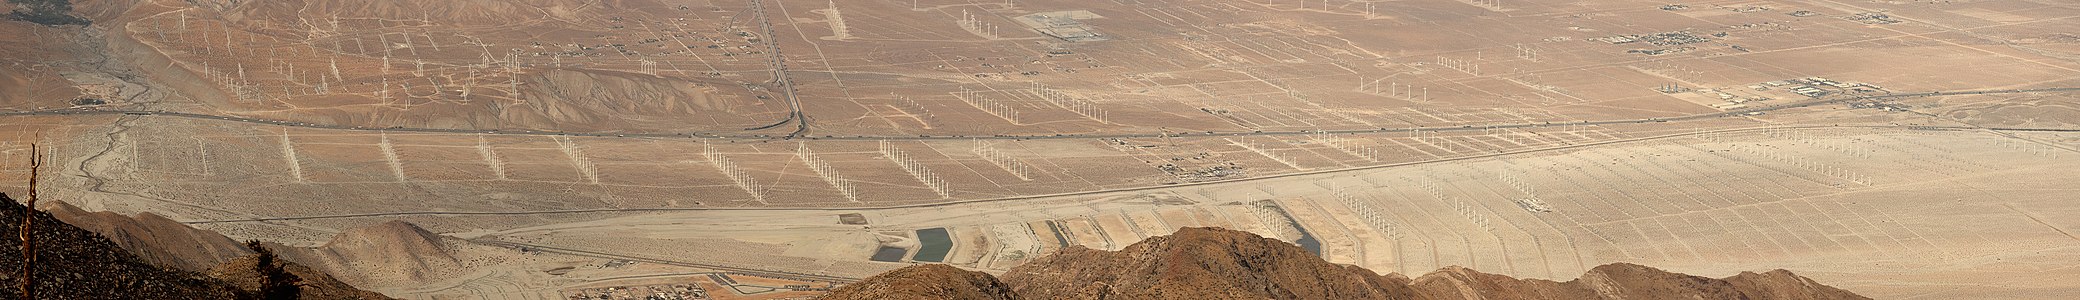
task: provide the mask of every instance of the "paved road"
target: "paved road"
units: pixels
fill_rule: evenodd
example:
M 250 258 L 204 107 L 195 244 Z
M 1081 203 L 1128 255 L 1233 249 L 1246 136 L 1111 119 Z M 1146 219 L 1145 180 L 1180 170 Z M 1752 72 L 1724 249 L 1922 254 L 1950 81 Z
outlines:
M 790 111 L 787 117 L 773 124 L 744 129 L 748 131 L 769 129 L 790 123 L 796 124 L 796 128 L 783 138 L 789 139 L 802 136 L 807 133 L 809 129 L 808 120 L 797 94 L 797 90 L 790 78 L 784 55 L 780 50 L 778 36 L 775 32 L 770 21 L 770 17 L 764 9 L 763 0 L 753 0 L 753 9 L 762 31 L 764 44 L 766 44 L 769 67 L 774 70 L 775 82 L 777 86 L 783 89 L 784 100 L 790 107 Z
M 2061 87 L 2055 88 L 1930 92 L 1918 93 L 1879 95 L 1807 101 L 1787 104 L 1673 117 L 1570 122 L 1553 122 L 1471 125 L 1455 127 L 1412 127 L 1344 130 L 1242 131 L 1221 132 L 1217 131 L 1189 132 L 1172 134 L 1150 133 L 1053 135 L 925 136 L 864 135 L 827 137 L 804 137 L 815 140 L 851 140 L 868 141 L 891 140 L 964 140 L 983 139 L 1006 140 L 1119 138 L 1146 138 L 1212 136 L 1219 137 L 1336 134 L 1392 133 L 1422 131 L 1433 132 L 1556 127 L 1562 126 L 1635 124 L 1682 121 L 1739 116 L 1751 113 L 1864 101 L 1881 101 L 1920 97 L 1960 95 L 1985 95 L 2080 91 L 2080 87 Z M 270 125 L 322 129 L 398 132 L 553 136 L 644 138 L 691 138 L 714 139 L 777 140 L 788 138 L 759 134 L 651 133 L 602 133 L 523 130 L 486 130 L 392 127 L 384 128 L 322 124 L 194 113 L 131 110 L 58 109 L 37 111 L 0 112 L 0 116 L 103 115 L 125 115 L 214 120 Z

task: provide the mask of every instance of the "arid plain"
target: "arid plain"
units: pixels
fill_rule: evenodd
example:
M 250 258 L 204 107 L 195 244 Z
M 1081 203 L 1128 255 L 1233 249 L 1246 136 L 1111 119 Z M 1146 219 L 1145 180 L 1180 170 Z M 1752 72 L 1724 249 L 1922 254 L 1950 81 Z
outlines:
M 350 260 L 322 266 L 350 283 L 398 297 L 432 299 L 554 299 L 605 291 L 697 287 L 715 299 L 791 297 L 914 263 L 940 262 L 994 273 L 1069 245 L 1114 249 L 1182 227 L 1219 226 L 1295 241 L 1333 262 L 1413 275 L 1453 265 L 1510 276 L 1565 280 L 1599 264 L 1624 261 L 1709 277 L 1780 267 L 1875 298 L 2046 298 L 2080 292 L 2080 218 L 2070 170 L 2080 166 L 2080 6 L 2066 1 L 1345 1 L 551 0 L 197 1 L 137 0 L 74 4 L 105 30 L 73 35 L 22 22 L 0 23 L 0 35 L 67 46 L 8 45 L 0 81 L 6 183 L 24 182 L 30 142 L 53 152 L 47 196 L 90 211 L 149 212 L 234 237 L 308 246 L 338 244 L 334 236 L 399 219 L 439 234 L 442 245 L 442 264 Z

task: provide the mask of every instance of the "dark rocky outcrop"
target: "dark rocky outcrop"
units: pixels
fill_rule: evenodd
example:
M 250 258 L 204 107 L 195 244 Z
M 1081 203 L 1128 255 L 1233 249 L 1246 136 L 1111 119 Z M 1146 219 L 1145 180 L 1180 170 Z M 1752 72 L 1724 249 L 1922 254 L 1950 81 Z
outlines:
M 18 271 L 24 264 L 20 237 L 23 218 L 33 221 L 31 236 L 35 244 L 34 276 L 36 299 L 233 299 L 246 298 L 245 293 L 219 281 L 199 273 L 163 268 L 147 263 L 114 243 L 94 233 L 63 222 L 42 211 L 34 211 L 25 215 L 24 205 L 0 194 L 0 275 L 0 293 L 15 299 L 21 292 L 17 285 L 20 280 Z
M 327 274 L 299 264 L 285 263 L 281 267 L 298 280 L 298 294 L 301 299 L 390 299 L 382 294 L 358 289 L 345 283 L 341 282 Z M 263 287 L 263 275 L 258 265 L 262 259 L 257 255 L 250 255 L 229 261 L 208 272 L 210 276 L 221 280 L 242 290 L 257 291 Z

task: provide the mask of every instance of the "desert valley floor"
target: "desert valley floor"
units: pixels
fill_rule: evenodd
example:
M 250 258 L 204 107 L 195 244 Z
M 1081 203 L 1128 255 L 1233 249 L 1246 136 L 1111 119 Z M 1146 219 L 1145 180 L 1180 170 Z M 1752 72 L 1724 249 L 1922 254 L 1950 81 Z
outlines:
M 207 1 L 133 0 L 74 4 L 99 27 L 77 35 L 22 22 L 0 23 L 0 35 L 69 46 L 0 45 L 0 149 L 7 193 L 21 190 L 32 142 L 51 155 L 44 195 L 87 210 L 155 214 L 231 236 L 301 246 L 340 245 L 335 235 L 399 219 L 440 234 L 441 253 L 392 252 L 416 259 L 330 261 L 342 281 L 397 297 L 420 299 L 560 299 L 612 289 L 700 289 L 715 299 L 789 298 L 915 263 L 940 263 L 995 273 L 1066 246 L 1113 249 L 1184 227 L 1226 227 L 1295 242 L 1333 262 L 1413 275 L 1455 265 L 1510 276 L 1566 280 L 1602 263 L 1629 262 L 1709 277 L 1780 268 L 1880 299 L 2047 298 L 2080 292 L 2080 193 L 2071 176 L 2080 159 L 2080 3 L 2059 0 L 1707 1 L 1273 0 L 869 0 Z

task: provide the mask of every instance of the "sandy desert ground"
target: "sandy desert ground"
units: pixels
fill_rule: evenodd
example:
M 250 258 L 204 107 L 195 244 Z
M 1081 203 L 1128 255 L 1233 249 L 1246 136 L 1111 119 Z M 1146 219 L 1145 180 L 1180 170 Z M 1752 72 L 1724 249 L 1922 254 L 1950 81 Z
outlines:
M 597 1 L 140 1 L 77 4 L 101 29 L 85 35 L 9 21 L 0 32 L 72 48 L 0 45 L 12 57 L 0 78 L 0 166 L 10 183 L 23 181 L 29 142 L 53 152 L 52 196 L 93 211 L 151 212 L 236 237 L 312 247 L 350 229 L 401 219 L 445 236 L 482 262 L 461 264 L 451 278 L 411 280 L 342 279 L 395 296 L 422 299 L 555 299 L 619 288 L 701 290 L 715 299 L 790 297 L 914 263 L 941 263 L 994 272 L 1069 245 L 1111 250 L 1188 225 L 1230 227 L 1308 245 L 1329 260 L 1385 272 L 1422 273 L 1452 264 L 1517 277 L 1564 279 L 1601 264 L 1627 261 L 1710 278 L 1781 267 L 1876 299 L 2048 298 L 2080 291 L 2068 278 L 2080 272 L 2080 211 L 2068 171 L 2080 160 L 2080 5 L 2065 1 L 1464 1 L 673 0 Z

